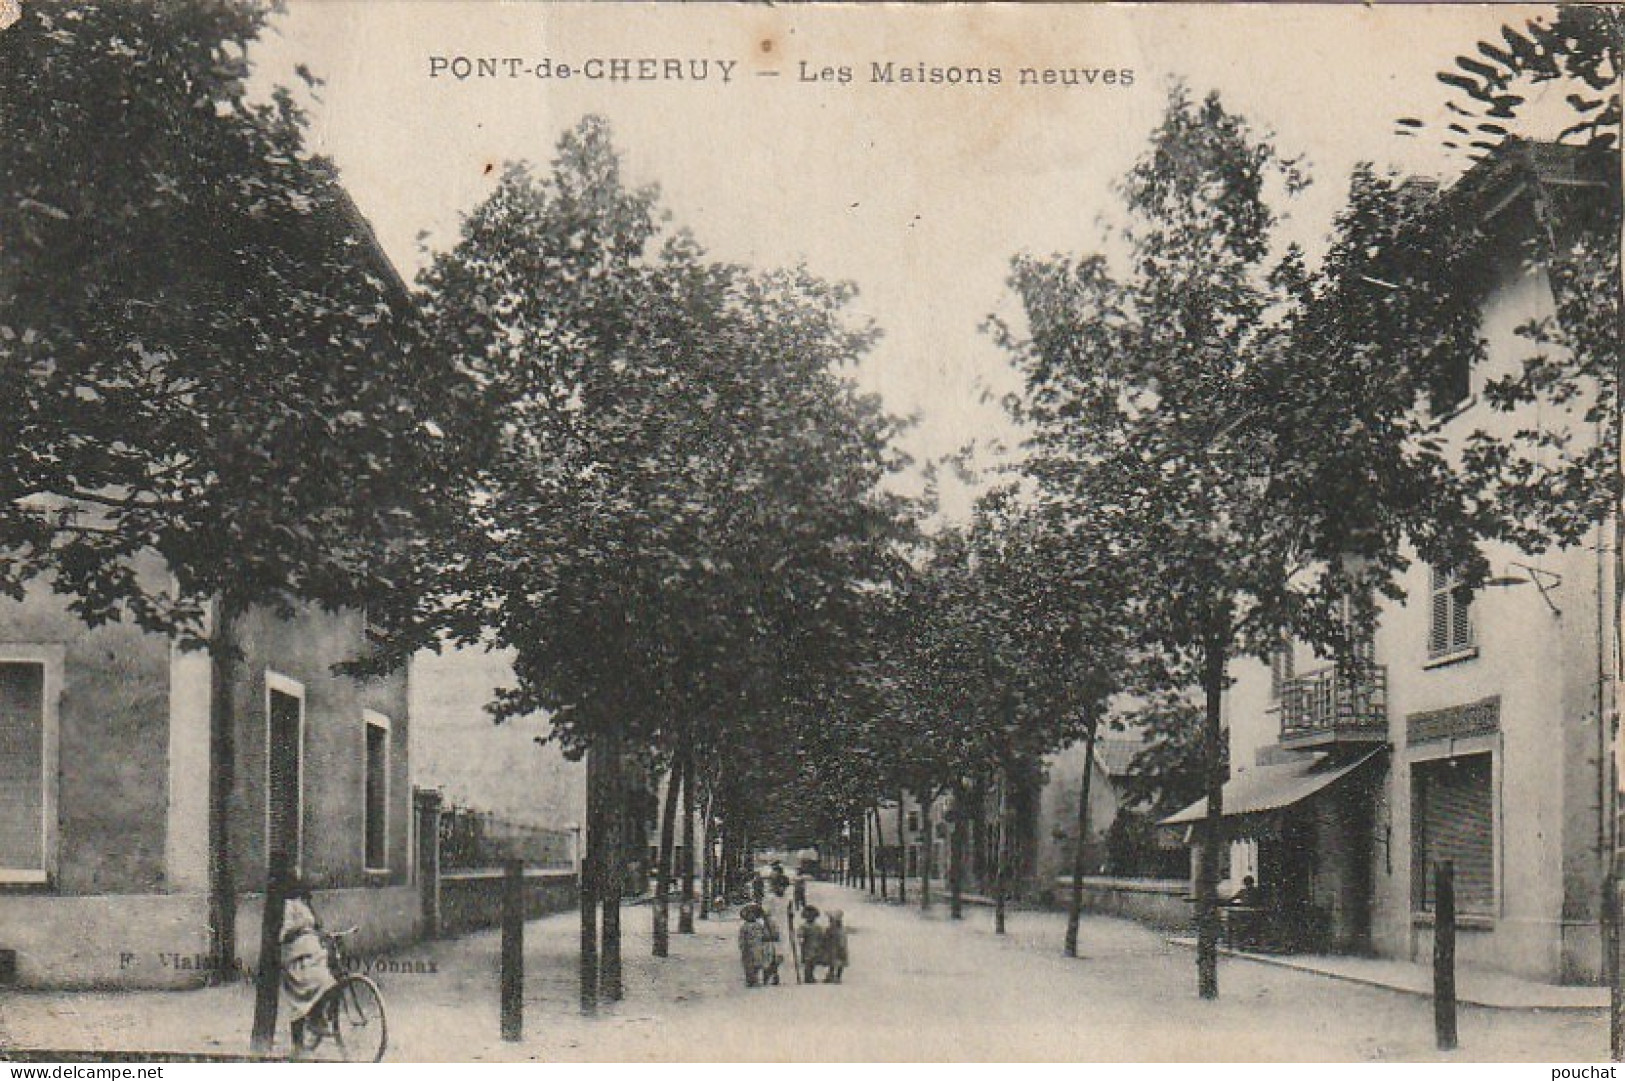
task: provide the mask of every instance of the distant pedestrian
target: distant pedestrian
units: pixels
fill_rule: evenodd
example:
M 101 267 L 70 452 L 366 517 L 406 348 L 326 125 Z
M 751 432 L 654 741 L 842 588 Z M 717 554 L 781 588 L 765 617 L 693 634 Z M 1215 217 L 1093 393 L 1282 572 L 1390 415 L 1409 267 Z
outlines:
M 791 880 L 785 871 L 781 861 L 773 860 L 770 867 L 769 885 L 776 891 L 782 894 L 789 888 Z
M 811 878 L 804 872 L 798 872 L 793 881 L 793 905 L 798 911 L 807 907 L 808 885 Z
M 808 905 L 800 914 L 801 924 L 798 930 L 801 962 L 803 967 L 804 983 L 809 984 L 816 982 L 816 970 L 819 965 L 824 963 L 824 946 L 825 928 L 818 923 L 820 912 L 815 906 Z
M 762 921 L 767 931 L 769 948 L 767 952 L 763 970 L 764 984 L 780 985 L 779 971 L 782 957 L 782 944 L 784 940 L 784 925 L 778 914 L 770 905 L 762 910 Z
M 1251 875 L 1244 877 L 1242 886 L 1228 903 L 1233 906 L 1256 908 L 1263 907 L 1264 898 L 1263 892 Z
M 792 905 L 785 886 L 771 883 L 761 904 L 772 918 L 777 926 L 781 928 L 788 925 L 788 917 L 793 911 Z
M 840 910 L 831 910 L 828 915 L 823 937 L 823 959 L 827 967 L 825 983 L 841 983 L 844 970 L 849 960 L 846 930 L 844 926 L 844 913 Z
M 738 934 L 738 942 L 746 986 L 753 987 L 761 985 L 770 966 L 776 971 L 774 960 L 775 949 L 769 935 L 762 908 L 754 904 L 747 904 L 740 911 L 741 924 Z

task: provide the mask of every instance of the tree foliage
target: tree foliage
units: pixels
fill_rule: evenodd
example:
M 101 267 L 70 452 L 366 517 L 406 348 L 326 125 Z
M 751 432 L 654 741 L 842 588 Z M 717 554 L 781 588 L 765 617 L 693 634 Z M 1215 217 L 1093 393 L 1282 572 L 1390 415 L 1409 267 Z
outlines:
M 1212 94 L 1198 102 L 1177 86 L 1148 149 L 1120 186 L 1128 222 L 1121 235 L 1132 256 L 1121 272 L 1102 256 L 1016 259 L 1010 281 L 1026 313 L 1025 333 L 1000 328 L 1027 381 L 1020 414 L 1034 430 L 1030 473 L 1040 488 L 1086 530 L 1129 591 L 1122 615 L 1138 634 L 1134 688 L 1147 695 L 1203 688 L 1203 787 L 1209 802 L 1200 882 L 1202 992 L 1217 994 L 1211 915 L 1224 765 L 1219 709 L 1232 657 L 1264 657 L 1290 637 L 1356 668 L 1375 620 L 1377 592 L 1393 593 L 1411 555 L 1484 573 L 1476 543 L 1505 528 L 1478 475 L 1458 470 L 1425 407 L 1436 384 L 1436 360 L 1453 349 L 1476 347 L 1476 310 L 1429 272 L 1456 257 L 1456 247 L 1410 231 L 1433 207 L 1423 193 L 1361 171 L 1332 252 L 1317 272 L 1277 239 L 1278 208 L 1308 182 L 1299 167 Z M 1395 289 L 1389 262 L 1430 284 L 1426 290 Z
M 1555 310 L 1517 328 L 1528 350 L 1517 371 L 1492 378 L 1484 387 L 1484 398 L 1499 413 L 1562 419 L 1520 425 L 1512 434 L 1481 429 L 1470 437 L 1466 465 L 1494 488 L 1493 500 L 1506 511 L 1511 538 L 1528 552 L 1580 541 L 1595 524 L 1613 514 L 1621 495 L 1619 460 L 1619 386 L 1625 328 L 1621 297 L 1619 152 L 1622 127 L 1621 81 L 1625 76 L 1625 9 L 1612 4 L 1563 4 L 1553 14 L 1504 25 L 1498 39 L 1477 42 L 1475 55 L 1462 55 L 1437 78 L 1452 90 L 1444 105 L 1456 117 L 1441 145 L 1466 152 L 1477 164 L 1435 211 L 1449 217 L 1458 248 L 1473 253 L 1521 245 L 1511 256 L 1544 271 L 1555 295 Z M 1528 199 L 1519 209 L 1528 229 L 1512 238 L 1488 235 L 1473 200 L 1473 189 L 1511 171 L 1523 185 Z M 1537 98 L 1557 99 L 1565 105 L 1555 147 L 1533 141 Z M 1426 280 L 1431 292 L 1452 291 L 1470 301 L 1478 298 L 1469 276 L 1445 273 Z M 1420 120 L 1399 120 L 1403 134 L 1421 134 Z
M 1616 4 L 1561 4 L 1554 16 L 1542 16 L 1503 26 L 1499 40 L 1478 41 L 1474 55 L 1457 55 L 1451 68 L 1438 73 L 1438 79 L 1455 92 L 1445 106 L 1457 118 L 1449 123 L 1445 148 L 1467 151 L 1476 159 L 1495 152 L 1509 135 L 1516 133 L 1516 121 L 1526 112 L 1530 94 L 1562 89 L 1571 117 L 1558 133 L 1557 140 L 1602 148 L 1618 148 L 1622 121 L 1620 81 L 1625 74 L 1625 9 Z M 1425 125 L 1418 119 L 1400 119 L 1401 134 L 1414 134 Z
M 567 750 L 579 753 L 598 731 L 613 729 L 634 745 L 669 748 L 679 736 L 695 740 L 701 755 L 729 755 L 767 731 L 782 738 L 785 715 L 854 663 L 872 590 L 893 575 L 893 544 L 907 527 L 899 501 L 880 492 L 880 482 L 901 464 L 890 442 L 898 424 L 840 374 L 874 339 L 846 316 L 851 288 L 820 281 L 799 270 L 757 273 L 709 261 L 687 235 L 665 229 L 655 192 L 625 185 L 606 124 L 590 117 L 561 138 L 551 172 L 539 178 L 526 165 L 509 166 L 492 196 L 468 217 L 460 245 L 436 259 L 424 278 L 430 341 L 471 359 L 502 423 L 478 480 L 467 530 L 449 553 L 437 625 L 464 642 L 494 640 L 515 648 L 517 683 L 496 705 L 499 717 L 548 709 Z
M 248 0 L 162 4 L 93 3 L 31 3 L 0 40 L 0 114 L 7 145 L 0 164 L 0 364 L 6 376 L 0 423 L 12 449 L 0 474 L 0 588 L 17 597 L 25 581 L 43 573 L 89 623 L 125 617 L 158 632 L 198 634 L 204 602 L 227 591 L 244 603 L 384 604 L 405 584 L 414 526 L 435 512 L 435 482 L 449 467 L 441 439 L 467 400 L 458 371 L 435 354 L 410 350 L 403 331 L 405 297 L 329 164 L 305 150 L 302 117 L 285 91 L 258 103 L 245 94 L 246 50 L 263 25 L 267 6 Z M 176 588 L 140 572 L 138 556 L 149 550 L 163 556 Z

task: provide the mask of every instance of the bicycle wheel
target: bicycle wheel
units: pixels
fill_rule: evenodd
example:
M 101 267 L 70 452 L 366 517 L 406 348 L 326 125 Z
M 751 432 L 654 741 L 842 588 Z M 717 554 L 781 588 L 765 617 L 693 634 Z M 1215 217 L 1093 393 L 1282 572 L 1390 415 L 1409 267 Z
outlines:
M 381 1060 L 387 1047 L 387 1028 L 383 998 L 378 987 L 368 977 L 353 975 L 343 978 L 330 993 L 331 1001 L 329 1017 L 330 1033 L 344 1060 L 354 1062 L 376 1062 Z

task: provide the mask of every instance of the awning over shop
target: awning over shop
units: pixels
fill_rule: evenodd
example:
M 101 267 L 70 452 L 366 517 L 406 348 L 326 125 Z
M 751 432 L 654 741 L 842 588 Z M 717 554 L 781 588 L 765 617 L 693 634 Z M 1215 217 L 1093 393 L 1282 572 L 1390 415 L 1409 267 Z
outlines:
M 1332 766 L 1324 756 L 1306 757 L 1302 761 L 1252 767 L 1226 782 L 1223 788 L 1223 814 L 1226 818 L 1281 809 L 1300 803 L 1350 774 L 1383 752 L 1377 748 L 1352 761 Z M 1163 826 L 1189 825 L 1204 820 L 1208 801 L 1204 798 L 1160 821 Z

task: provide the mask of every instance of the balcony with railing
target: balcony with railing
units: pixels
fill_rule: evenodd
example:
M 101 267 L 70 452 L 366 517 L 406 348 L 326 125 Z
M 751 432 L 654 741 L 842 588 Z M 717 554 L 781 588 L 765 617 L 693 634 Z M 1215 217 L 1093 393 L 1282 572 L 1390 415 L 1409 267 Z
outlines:
M 1386 668 L 1368 664 L 1353 673 L 1334 664 L 1285 681 L 1280 694 L 1281 746 L 1287 749 L 1302 749 L 1344 744 L 1382 744 L 1388 740 Z

